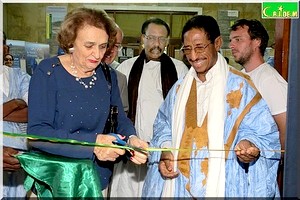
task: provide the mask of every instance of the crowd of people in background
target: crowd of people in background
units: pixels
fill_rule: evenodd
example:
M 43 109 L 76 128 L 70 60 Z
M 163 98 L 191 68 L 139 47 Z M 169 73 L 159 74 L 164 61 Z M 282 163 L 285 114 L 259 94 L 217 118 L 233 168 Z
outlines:
M 182 52 L 185 62 L 166 55 L 166 50 L 169 44 L 171 29 L 164 20 L 154 17 L 148 19 L 141 25 L 141 50 L 139 54 L 120 63 L 116 61 L 118 54 L 122 49 L 124 34 L 121 28 L 105 11 L 86 8 L 78 8 L 69 12 L 62 23 L 58 34 L 59 54 L 41 61 L 30 76 L 19 68 L 13 68 L 14 58 L 6 44 L 6 35 L 3 36 L 3 63 L 1 71 L 3 82 L 3 132 L 10 133 L 34 134 L 38 137 L 47 137 L 53 140 L 28 140 L 24 137 L 3 137 L 3 194 L 5 198 L 12 197 L 28 198 L 32 193 L 38 197 L 89 197 L 89 190 L 95 190 L 94 195 L 106 198 L 131 197 L 143 197 L 149 199 L 156 197 L 186 197 L 190 198 L 209 197 L 265 197 L 270 198 L 281 197 L 277 177 L 282 177 L 282 162 L 284 156 L 280 154 L 280 149 L 285 149 L 287 98 L 287 83 L 277 71 L 264 60 L 264 54 L 269 42 L 268 32 L 258 20 L 239 19 L 230 28 L 230 40 L 229 47 L 235 62 L 244 68 L 240 71 L 229 65 L 229 60 L 220 53 L 223 43 L 222 35 L 217 21 L 211 16 L 197 15 L 188 20 L 183 27 L 181 32 Z M 43 169 L 31 170 L 17 157 L 23 153 L 33 157 L 43 165 Z M 87 166 L 97 177 L 90 181 L 84 180 L 83 160 L 87 161 Z M 67 158 L 71 160 L 75 176 L 69 179 Z M 58 175 L 49 177 L 47 172 L 52 169 L 55 162 Z M 23 186 L 27 174 L 32 178 L 31 186 Z M 65 179 L 78 184 L 64 184 Z M 111 113 L 112 107 L 117 108 L 117 112 Z M 70 140 L 83 144 L 72 144 Z M 98 188 L 92 188 L 95 181 Z M 112 131 L 106 131 L 109 125 Z M 87 143 L 94 145 L 81 145 Z

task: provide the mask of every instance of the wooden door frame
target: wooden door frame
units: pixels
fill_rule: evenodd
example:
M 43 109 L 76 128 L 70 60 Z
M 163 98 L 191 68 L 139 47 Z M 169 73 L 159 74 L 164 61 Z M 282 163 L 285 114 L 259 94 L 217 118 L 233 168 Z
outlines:
M 275 28 L 275 47 L 274 58 L 275 68 L 282 76 L 285 80 L 288 80 L 288 71 L 289 59 L 288 61 L 289 53 L 290 32 L 290 26 L 291 20 L 289 19 L 276 19 Z

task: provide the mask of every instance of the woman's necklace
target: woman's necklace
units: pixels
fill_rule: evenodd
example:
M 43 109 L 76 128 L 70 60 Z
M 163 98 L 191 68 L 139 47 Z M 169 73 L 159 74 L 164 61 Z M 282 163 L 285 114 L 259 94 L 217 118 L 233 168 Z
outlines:
M 72 73 L 75 77 L 75 80 L 80 84 L 84 86 L 84 88 L 89 89 L 87 88 L 91 88 L 95 85 L 95 81 L 97 80 L 95 69 L 93 72 L 92 77 L 88 84 L 86 84 L 79 76 L 78 78 L 77 70 L 73 62 L 73 59 L 71 54 L 71 65 L 70 67 L 72 71 Z

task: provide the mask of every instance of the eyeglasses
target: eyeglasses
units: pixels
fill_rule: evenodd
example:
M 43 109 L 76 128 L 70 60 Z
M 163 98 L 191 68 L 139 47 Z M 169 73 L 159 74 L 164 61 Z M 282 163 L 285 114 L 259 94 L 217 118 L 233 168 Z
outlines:
M 211 45 L 211 42 L 203 46 L 200 46 L 200 45 L 193 48 L 187 47 L 182 46 L 180 50 L 186 55 L 187 55 L 191 54 L 192 50 L 194 50 L 196 54 L 197 53 L 203 53 L 208 46 L 210 43 Z
M 10 58 L 5 58 L 4 61 L 14 61 Z
M 164 44 L 167 43 L 168 39 L 169 38 L 163 37 L 156 37 L 158 36 L 148 35 L 144 34 L 145 38 L 150 42 L 153 43 L 158 40 L 157 39 L 160 41 L 159 42 Z
M 121 51 L 123 47 L 122 46 L 121 44 L 115 44 L 114 43 L 113 48 L 115 48 L 119 51 Z

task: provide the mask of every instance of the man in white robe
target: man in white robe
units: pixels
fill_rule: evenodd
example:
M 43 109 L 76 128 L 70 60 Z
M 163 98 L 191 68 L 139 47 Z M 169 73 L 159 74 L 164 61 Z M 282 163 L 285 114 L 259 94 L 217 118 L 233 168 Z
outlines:
M 184 78 L 177 81 L 169 93 L 164 103 L 160 108 L 154 124 L 154 135 L 149 147 L 166 148 L 163 152 L 156 151 L 151 153 L 148 165 L 148 170 L 142 196 L 147 198 L 158 197 L 187 197 L 191 198 L 216 197 L 278 197 L 279 193 L 276 176 L 280 155 L 280 146 L 278 129 L 267 105 L 248 76 L 230 67 L 222 55 L 218 53 L 222 45 L 219 27 L 215 19 L 209 16 L 199 15 L 190 19 L 183 28 L 182 35 L 183 46 L 182 50 L 185 54 L 192 67 Z
M 24 72 L 19 68 L 13 68 L 2 65 L 0 71 L 0 80 L 3 81 L 3 87 L 1 88 L 3 97 L 3 118 L 1 123 L 3 123 L 3 131 L 11 133 L 23 133 L 25 134 L 20 123 L 24 123 L 27 122 L 27 111 L 28 95 L 28 91 L 30 76 Z M 17 154 L 27 149 L 27 140 L 23 138 L 15 138 L 11 137 L 3 136 L 3 197 L 26 197 L 26 192 L 23 185 L 25 178 L 25 173 L 23 169 L 21 169 L 19 162 L 13 155 Z
M 157 112 L 167 93 L 177 79 L 185 75 L 188 69 L 183 62 L 170 57 L 163 53 L 168 43 L 168 39 L 170 32 L 170 27 L 162 20 L 155 17 L 144 22 L 142 29 L 142 33 L 141 40 L 144 44 L 144 48 L 140 55 L 122 62 L 116 69 L 126 75 L 128 82 L 128 86 L 129 108 L 128 117 L 134 122 L 138 137 L 145 141 L 149 141 L 152 139 L 153 131 L 153 125 Z M 140 197 L 147 169 L 147 165 L 139 166 L 130 165 L 130 162 L 125 163 L 121 162 L 115 166 L 112 182 L 111 191 L 111 197 Z

